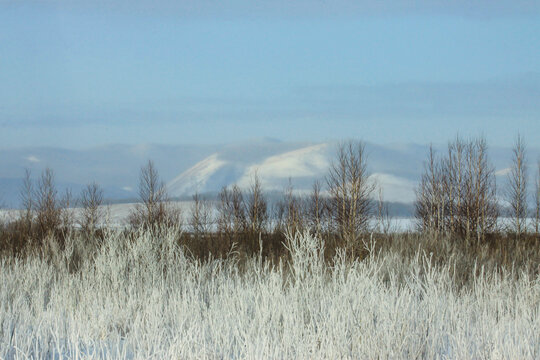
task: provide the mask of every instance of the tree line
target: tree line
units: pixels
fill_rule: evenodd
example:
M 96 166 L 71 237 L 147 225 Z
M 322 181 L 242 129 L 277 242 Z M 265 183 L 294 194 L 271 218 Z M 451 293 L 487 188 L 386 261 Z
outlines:
M 526 157 L 526 147 L 522 136 L 518 136 L 512 150 L 512 163 L 508 169 L 507 178 L 500 192 L 497 186 L 495 169 L 489 160 L 486 141 L 482 138 L 465 140 L 459 136 L 448 144 L 446 153 L 438 154 L 430 147 L 416 194 L 415 215 L 419 222 L 419 229 L 424 232 L 451 234 L 470 240 L 475 239 L 478 243 L 485 239 L 487 235 L 502 231 L 515 235 L 518 239 L 530 231 L 529 218 L 533 219 L 532 228 L 535 234 L 539 235 L 540 209 L 540 159 L 533 189 L 534 211 L 530 213 L 529 203 L 528 172 Z M 507 221 L 501 223 L 501 216 Z
M 249 189 L 241 189 L 238 185 L 224 186 L 214 201 L 198 194 L 194 194 L 189 213 L 185 218 L 180 209 L 170 198 L 153 162 L 149 160 L 140 170 L 138 192 L 139 202 L 135 204 L 128 217 L 129 228 L 134 229 L 178 226 L 195 239 L 211 236 L 228 240 L 229 244 L 241 237 L 259 238 L 263 235 L 310 230 L 320 236 L 338 237 L 346 244 L 356 244 L 363 235 L 374 232 L 387 233 L 391 231 L 390 215 L 380 187 L 370 176 L 365 145 L 360 141 L 348 141 L 340 144 L 324 179 L 315 181 L 309 195 L 300 196 L 295 193 L 292 182 L 285 188 L 281 200 L 271 203 L 264 192 L 260 178 L 254 173 Z M 416 192 L 415 215 L 419 231 L 436 235 L 445 234 L 481 243 L 488 235 L 505 231 L 519 238 L 532 230 L 538 237 L 540 212 L 540 159 L 533 189 L 534 212 L 530 215 L 528 204 L 530 195 L 527 181 L 526 148 L 522 137 L 518 136 L 514 146 L 512 162 L 502 192 L 497 189 L 495 169 L 489 160 L 487 142 L 482 138 L 465 140 L 459 136 L 449 143 L 445 153 L 438 153 L 430 147 Z M 20 193 L 22 207 L 19 218 L 10 225 L 12 230 L 18 234 L 18 243 L 39 242 L 46 236 L 58 236 L 70 231 L 78 231 L 91 238 L 100 234 L 106 219 L 103 189 L 95 182 L 89 183 L 76 200 L 70 190 L 60 195 L 55 187 L 54 172 L 46 168 L 37 180 L 33 182 L 30 171 L 26 171 Z M 76 205 L 81 209 L 77 217 L 70 208 Z M 502 229 L 499 219 L 502 215 L 508 220 Z M 505 202 L 506 215 L 500 203 L 501 194 Z M 531 216 L 534 220 L 532 226 L 526 222 Z
M 224 238 L 233 239 L 247 234 L 255 237 L 261 234 L 303 231 L 309 229 L 320 235 L 329 233 L 338 234 L 349 242 L 355 241 L 360 234 L 370 230 L 370 219 L 374 205 L 373 193 L 376 185 L 369 177 L 364 143 L 357 141 L 350 141 L 339 145 L 336 159 L 332 162 L 328 175 L 324 181 L 326 191 L 324 194 L 322 181 L 315 181 L 311 193 L 305 197 L 295 194 L 292 182 L 284 189 L 282 197 L 279 201 L 271 203 L 256 172 L 252 176 L 251 183 L 247 189 L 242 189 L 238 185 L 224 186 L 219 192 L 216 200 L 212 201 L 198 194 L 193 195 L 191 206 L 187 219 L 186 230 L 197 238 L 209 233 L 215 233 Z M 129 223 L 133 226 L 158 227 L 180 222 L 182 215 L 179 208 L 170 201 L 163 182 L 157 181 L 159 177 L 153 163 L 150 161 L 141 169 L 139 189 L 140 204 L 136 205 L 135 211 L 131 213 Z

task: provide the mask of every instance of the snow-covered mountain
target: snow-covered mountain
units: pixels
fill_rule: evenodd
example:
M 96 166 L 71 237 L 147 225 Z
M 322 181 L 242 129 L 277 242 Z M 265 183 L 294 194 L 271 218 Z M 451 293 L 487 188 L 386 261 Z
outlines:
M 289 151 L 282 151 L 277 147 L 271 156 L 255 156 L 257 148 L 251 148 L 243 154 L 239 152 L 226 151 L 213 154 L 182 173 L 171 181 L 168 185 L 168 189 L 172 196 L 183 196 L 192 194 L 196 192 L 211 192 L 218 191 L 222 186 L 236 184 L 243 188 L 249 187 L 256 173 L 259 177 L 265 190 L 282 190 L 289 178 L 294 179 L 295 185 L 301 187 L 310 186 L 314 179 L 320 178 L 327 169 L 329 163 L 328 144 L 316 144 L 318 145 L 305 146 Z
M 235 180 L 235 166 L 220 158 L 218 153 L 214 153 L 205 159 L 199 162 L 173 179 L 167 186 L 169 193 L 173 196 L 180 196 L 189 195 L 198 192 L 205 191 L 209 188 L 213 188 L 222 184 L 226 184 Z
M 323 179 L 336 150 L 337 142 L 314 143 L 302 142 L 285 142 L 265 138 L 242 143 L 218 145 L 111 145 L 80 150 L 52 148 L 32 148 L 0 149 L 0 206 L 14 207 L 19 205 L 19 192 L 25 167 L 30 169 L 35 180 L 46 166 L 54 170 L 59 193 L 70 187 L 75 197 L 88 182 L 96 181 L 104 188 L 106 197 L 115 200 L 136 200 L 140 167 L 149 159 L 153 160 L 161 178 L 167 182 L 172 197 L 188 197 L 195 193 L 217 192 L 225 185 L 237 184 L 245 189 L 249 186 L 255 173 L 260 177 L 265 190 L 282 190 L 288 185 L 290 177 L 295 191 L 310 191 L 314 180 Z M 413 188 L 419 179 L 428 149 L 427 145 L 400 144 L 386 145 L 367 143 L 368 170 L 384 189 L 384 198 L 389 201 L 410 202 L 414 200 Z M 497 184 L 504 184 L 508 167 L 511 163 L 511 148 L 492 147 L 490 151 L 490 159 L 494 163 L 499 179 Z M 529 147 L 528 154 L 532 169 L 536 166 L 535 162 L 540 156 L 539 148 Z
M 32 147 L 0 149 L 0 206 L 15 207 L 19 205 L 19 193 L 25 169 L 29 169 L 36 180 L 45 167 L 53 169 L 55 176 L 55 180 L 59 193 L 71 188 L 75 197 L 89 182 L 96 181 L 105 191 L 105 196 L 113 200 L 136 199 L 139 173 L 141 167 L 149 159 L 153 160 L 162 179 L 168 180 L 222 147 L 217 145 L 160 145 L 148 144 L 132 145 L 115 144 L 78 150 L 46 147 Z
M 255 148 L 243 153 L 234 151 L 234 157 L 230 151 L 218 152 L 211 155 L 180 174 L 168 184 L 168 189 L 171 195 L 177 197 L 183 197 L 197 192 L 201 193 L 218 192 L 222 186 L 236 184 L 242 188 L 247 189 L 252 184 L 255 174 L 260 178 L 263 188 L 267 191 L 281 191 L 291 183 L 296 192 L 309 192 L 315 180 L 323 180 L 327 172 L 335 152 L 337 143 L 319 143 L 317 144 L 298 144 L 292 149 L 284 150 L 280 148 L 275 148 L 273 153 L 268 156 L 254 156 Z M 372 173 L 372 178 L 380 184 L 384 192 L 385 199 L 390 201 L 413 202 L 415 181 L 407 177 L 420 171 L 418 162 L 410 156 L 402 165 L 408 164 L 413 170 L 402 171 L 395 169 L 395 173 L 386 172 L 386 163 L 372 166 L 379 171 Z M 389 149 L 372 146 L 373 150 L 380 156 Z

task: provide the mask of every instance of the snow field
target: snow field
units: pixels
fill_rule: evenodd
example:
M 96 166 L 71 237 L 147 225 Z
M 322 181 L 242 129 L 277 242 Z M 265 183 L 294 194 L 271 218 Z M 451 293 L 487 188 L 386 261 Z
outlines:
M 36 257 L 25 260 L 0 259 L 0 359 L 59 358 L 125 359 L 206 358 L 258 359 L 271 358 L 311 359 L 316 358 L 372 358 L 540 359 L 540 277 L 534 278 L 504 270 L 487 274 L 479 269 L 470 287 L 459 289 L 455 286 L 451 261 L 445 266 L 432 266 L 429 255 L 418 253 L 409 260 L 391 253 L 383 255 L 373 253 L 364 261 L 350 260 L 345 252 L 339 252 L 332 265 L 323 262 L 324 242 L 308 234 L 288 236 L 289 260 L 273 265 L 256 257 L 244 261 L 236 258 L 233 250 L 228 260 L 217 259 L 204 263 L 194 260 L 174 243 L 174 230 L 162 232 L 140 232 L 134 242 L 129 242 L 120 231 L 111 231 L 98 250 L 78 238 L 69 239 L 65 251 L 59 251 L 51 240 L 48 247 L 49 261 L 43 261 Z

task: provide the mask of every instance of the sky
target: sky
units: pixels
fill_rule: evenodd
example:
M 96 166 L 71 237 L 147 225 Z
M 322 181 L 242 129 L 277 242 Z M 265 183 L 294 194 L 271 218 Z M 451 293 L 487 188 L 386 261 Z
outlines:
M 221 144 L 266 137 L 289 141 L 322 141 L 353 137 L 376 143 L 444 143 L 458 133 L 472 136 L 481 135 L 494 145 L 511 145 L 519 131 L 532 146 L 540 145 L 540 2 L 523 0 L 477 1 L 347 1 L 313 1 L 257 0 L 207 1 L 134 0 L 126 1 L 0 0 L 0 147 L 51 146 L 78 149 L 114 143 Z

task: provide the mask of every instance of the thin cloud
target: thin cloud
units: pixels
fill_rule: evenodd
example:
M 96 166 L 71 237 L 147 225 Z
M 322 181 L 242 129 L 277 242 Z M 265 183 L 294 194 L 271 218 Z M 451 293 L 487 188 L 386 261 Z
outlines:
M 535 118 L 540 116 L 540 74 L 530 74 L 527 78 L 502 79 L 479 82 L 458 82 L 454 83 L 434 82 L 417 82 L 370 86 L 344 85 L 333 85 L 314 87 L 304 87 L 296 89 L 294 95 L 297 99 L 296 104 L 309 104 L 311 108 L 339 110 L 351 115 L 373 116 L 420 117 L 446 116 L 453 117 L 487 117 L 503 116 L 509 118 Z
M 135 105 L 133 109 L 113 105 L 105 111 L 96 111 L 93 103 L 79 109 L 83 114 L 51 105 L 51 109 L 41 111 L 40 120 L 33 119 L 31 112 L 19 117 L 14 113 L 9 120 L 0 121 L 2 127 L 16 129 L 24 126 L 30 129 L 49 128 L 77 130 L 82 127 L 95 126 L 118 127 L 146 127 L 150 124 L 194 126 L 197 122 L 212 126 L 230 121 L 247 124 L 263 123 L 267 121 L 318 120 L 326 118 L 359 119 L 375 118 L 396 119 L 437 119 L 442 117 L 456 119 L 469 118 L 488 119 L 503 118 L 509 121 L 513 119 L 530 122 L 540 117 L 540 74 L 529 74 L 512 79 L 477 82 L 417 82 L 370 86 L 329 84 L 325 86 L 298 87 L 282 94 L 249 100 L 227 97 L 207 100 L 194 98 L 179 98 L 174 105 L 167 106 L 164 102 L 152 101 Z M 144 148 L 139 148 L 139 153 L 144 154 Z
M 505 168 L 500 170 L 499 170 L 495 172 L 495 175 L 498 176 L 506 176 L 510 173 L 512 169 L 510 168 Z
M 39 163 L 41 160 L 35 156 L 31 155 L 26 157 L 25 156 L 25 160 L 26 160 L 32 163 Z

